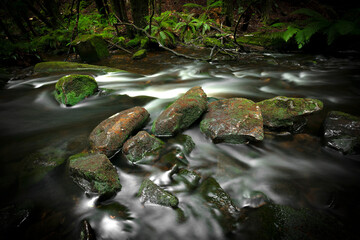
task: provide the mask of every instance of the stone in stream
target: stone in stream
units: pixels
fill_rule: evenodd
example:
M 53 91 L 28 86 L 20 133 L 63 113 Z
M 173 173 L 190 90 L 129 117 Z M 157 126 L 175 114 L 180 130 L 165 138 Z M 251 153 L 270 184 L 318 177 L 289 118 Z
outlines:
M 139 107 L 134 107 L 118 113 L 101 122 L 91 133 L 89 138 L 92 151 L 103 153 L 109 157 L 113 156 L 122 146 L 123 144 L 134 130 L 139 129 L 145 123 L 149 116 L 149 114 L 145 108 Z
M 121 190 L 121 186 L 120 182 L 119 177 L 115 168 L 109 160 L 104 154 L 97 153 L 93 154 L 85 153 L 82 153 L 71 156 L 69 159 L 69 171 L 70 175 L 74 181 L 76 183 L 86 191 L 87 191 L 99 194 L 103 198 L 107 198 L 111 197 Z
M 201 177 L 197 172 L 188 170 L 186 169 L 180 169 L 178 172 L 171 175 L 171 178 L 175 181 L 179 183 L 184 183 L 189 189 L 193 189 L 197 187 L 198 186 L 201 179 Z
M 360 118 L 349 114 L 337 111 L 331 111 L 327 116 L 325 120 L 324 127 L 324 134 L 325 144 L 330 147 L 342 152 L 346 154 L 355 154 L 360 152 Z
M 136 135 L 125 142 L 122 150 L 127 159 L 132 162 L 146 163 L 156 161 L 159 157 L 161 149 L 164 147 L 165 143 L 161 140 L 151 135 L 145 131 L 139 131 Z
M 178 198 L 169 192 L 166 191 L 159 186 L 155 184 L 155 183 L 148 179 L 145 179 L 142 183 L 137 195 L 142 203 L 149 202 L 151 203 L 169 207 L 175 207 L 177 206 L 179 202 Z
M 80 234 L 80 240 L 96 240 L 96 234 L 95 232 L 88 221 L 87 220 L 83 220 L 80 225 L 81 229 Z
M 82 61 L 90 63 L 99 61 L 109 56 L 109 52 L 107 48 L 107 44 L 106 43 L 102 37 L 97 35 L 80 35 L 82 36 L 76 38 L 72 43 L 76 50 L 82 60 Z
M 34 70 L 35 73 L 43 73 L 64 72 L 70 72 L 79 71 L 77 72 L 84 71 L 89 71 L 98 73 L 105 74 L 109 72 L 126 72 L 123 70 L 102 66 L 86 64 L 85 64 L 74 62 L 54 61 L 51 61 L 47 62 L 42 62 L 35 65 Z
M 221 213 L 220 215 L 214 211 L 214 215 L 218 218 L 220 224 L 226 231 L 230 231 L 234 229 L 238 219 L 240 213 L 238 208 L 234 204 L 230 197 L 213 177 L 209 177 L 204 179 L 200 185 L 198 191 L 203 198 L 212 209 L 215 209 Z
M 257 103 L 257 105 L 261 108 L 261 112 L 263 117 L 264 125 L 268 127 L 274 128 L 287 127 L 291 127 L 299 121 L 299 117 L 321 110 L 323 108 L 323 104 L 320 100 L 307 98 L 290 98 L 282 96 L 279 96 L 274 98 L 265 100 Z
M 55 97 L 59 102 L 64 104 L 67 106 L 72 106 L 76 104 L 86 98 L 96 93 L 98 89 L 98 86 L 94 78 L 90 76 L 86 75 L 69 75 L 63 77 L 59 79 L 55 86 Z
M 207 98 L 205 93 L 201 87 L 193 87 L 161 113 L 159 117 L 155 120 L 152 127 L 152 131 L 155 136 L 172 136 L 181 131 L 187 128 L 197 120 L 202 114 L 206 110 L 207 102 Z
M 214 143 L 223 142 L 236 144 L 239 143 L 245 143 L 249 140 L 263 140 L 264 136 L 263 129 L 263 121 L 260 109 L 253 101 L 243 98 L 234 98 L 230 99 L 226 99 L 212 102 L 208 105 L 208 110 L 200 124 L 200 129 L 204 134 L 212 139 Z

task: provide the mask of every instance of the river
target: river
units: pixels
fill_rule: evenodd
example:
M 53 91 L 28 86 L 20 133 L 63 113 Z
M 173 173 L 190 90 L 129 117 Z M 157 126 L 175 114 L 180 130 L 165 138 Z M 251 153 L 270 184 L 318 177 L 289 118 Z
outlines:
M 203 176 L 213 176 L 229 195 L 238 208 L 257 206 L 255 201 L 250 196 L 255 192 L 261 192 L 275 203 L 298 208 L 307 208 L 325 213 L 337 219 L 352 238 L 360 233 L 358 228 L 360 209 L 358 194 L 360 190 L 360 155 L 343 155 L 322 145 L 322 124 L 328 111 L 337 110 L 360 116 L 360 61 L 357 54 L 346 52 L 337 56 L 259 53 L 244 54 L 238 61 L 215 61 L 209 63 L 176 58 L 166 53 L 150 55 L 146 60 L 137 62 L 115 57 L 101 63 L 129 71 L 128 73 L 111 73 L 103 75 L 92 74 L 102 89 L 112 89 L 109 93 L 91 97 L 73 107 L 63 107 L 53 98 L 54 84 L 63 74 L 31 77 L 21 80 L 11 80 L 0 93 L 0 121 L 1 197 L 2 229 L 7 228 L 6 239 L 78 239 L 81 220 L 87 219 L 97 235 L 98 239 L 230 239 L 236 237 L 225 234 L 221 225 L 197 197 L 183 187 L 172 185 L 165 170 L 149 165 L 130 165 L 120 153 L 110 159 L 117 169 L 123 188 L 117 195 L 99 206 L 95 204 L 96 196 L 88 196 L 69 178 L 65 163 L 46 174 L 39 180 L 22 180 L 24 159 L 35 152 L 49 147 L 54 149 L 67 147 L 67 152 L 75 151 L 87 143 L 87 137 L 97 124 L 115 113 L 136 106 L 146 107 L 152 119 L 144 129 L 149 130 L 152 122 L 168 104 L 194 86 L 201 86 L 208 96 L 219 98 L 242 97 L 257 101 L 280 95 L 291 97 L 306 97 L 319 99 L 324 102 L 324 110 L 308 117 L 308 125 L 301 134 L 276 133 L 266 132 L 264 141 L 246 145 L 214 144 L 201 133 L 197 124 L 183 132 L 194 139 L 196 147 L 187 158 L 189 169 L 195 170 Z M 176 213 L 173 209 L 150 204 L 142 205 L 136 195 L 143 178 L 150 178 L 179 197 L 179 205 L 188 219 L 183 223 L 178 222 Z M 241 239 L 252 239 L 250 234 Z M 241 226 L 235 231 L 242 232 Z

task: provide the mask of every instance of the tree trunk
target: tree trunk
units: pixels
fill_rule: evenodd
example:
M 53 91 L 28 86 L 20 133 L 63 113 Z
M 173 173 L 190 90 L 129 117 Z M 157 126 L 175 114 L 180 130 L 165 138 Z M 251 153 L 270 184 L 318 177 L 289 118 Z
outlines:
M 224 0 L 223 3 L 223 11 L 225 15 L 225 18 L 224 25 L 229 26 L 229 27 L 233 26 L 234 22 L 234 9 L 235 3 L 234 5 L 234 0 Z
M 130 0 L 132 15 L 133 21 L 135 25 L 141 28 L 145 28 L 147 24 L 145 18 L 148 14 L 148 8 L 149 8 L 148 4 L 148 0 Z
M 54 26 L 47 20 L 46 16 L 45 16 L 38 11 L 29 1 L 26 1 L 26 4 L 31 12 L 41 21 L 48 27 L 50 28 L 54 28 Z
M 155 5 L 155 12 L 159 15 L 161 15 L 162 10 L 161 6 L 162 2 L 162 0 L 156 0 L 155 3 L 156 7 Z
M 105 18 L 107 18 L 107 14 L 105 6 L 102 0 L 95 0 L 96 6 L 97 8 L 99 13 Z
M 118 18 L 122 22 L 128 22 L 128 18 L 126 13 L 125 0 L 111 0 L 111 3 L 113 11 Z M 124 26 L 126 27 L 126 31 L 129 36 L 131 36 L 133 35 L 130 27 L 128 26 Z

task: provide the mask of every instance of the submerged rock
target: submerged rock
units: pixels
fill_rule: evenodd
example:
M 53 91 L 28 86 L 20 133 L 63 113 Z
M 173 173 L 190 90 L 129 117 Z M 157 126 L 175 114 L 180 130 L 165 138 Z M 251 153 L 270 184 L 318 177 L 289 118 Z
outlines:
M 242 227 L 241 231 L 237 236 L 238 239 L 246 239 L 250 237 L 252 239 L 349 239 L 343 227 L 334 217 L 306 208 L 295 209 L 288 206 L 279 205 L 268 203 L 259 208 L 254 209 L 246 208 L 243 209 L 241 219 Z
M 152 131 L 155 136 L 172 136 L 181 131 L 187 128 L 197 120 L 202 114 L 206 110 L 207 100 L 205 92 L 203 91 L 201 87 L 193 87 L 182 96 L 173 103 L 165 110 L 161 113 L 159 117 L 155 120 L 152 127 Z
M 219 222 L 225 230 L 229 231 L 234 229 L 238 219 L 239 215 L 239 211 L 233 202 L 228 194 L 224 191 L 216 180 L 211 177 L 207 177 L 200 185 L 198 190 L 201 195 L 210 206 L 210 207 L 219 211 L 222 215 L 215 214 L 215 217 L 218 218 Z
M 107 48 L 107 44 L 106 43 L 102 37 L 97 35 L 81 35 L 81 36 L 75 39 L 72 43 L 73 46 L 75 46 L 76 50 L 80 56 L 82 60 L 89 63 L 94 62 L 100 61 L 100 60 L 109 56 L 109 52 Z
M 96 236 L 95 232 L 92 228 L 90 224 L 87 220 L 83 220 L 82 222 L 81 220 L 81 227 L 80 236 L 80 240 L 96 240 Z
M 257 103 L 257 105 L 261 108 L 261 112 L 263 117 L 263 121 L 265 126 L 274 128 L 285 127 L 290 127 L 299 121 L 299 117 L 305 115 L 321 110 L 323 108 L 323 104 L 320 100 L 307 98 L 290 98 L 282 96 L 279 96 L 274 98 L 265 100 Z
M 94 94 L 98 90 L 98 86 L 94 78 L 90 76 L 86 75 L 69 75 L 63 77 L 59 79 L 55 86 L 55 97 L 59 102 L 64 104 L 68 106 L 72 106 L 76 104 L 86 98 Z
M 346 154 L 349 153 L 360 153 L 360 118 L 349 114 L 337 111 L 331 111 L 327 116 L 325 120 L 324 127 L 324 134 L 325 144 L 330 147 L 342 152 Z
M 149 116 L 149 114 L 145 108 L 139 107 L 134 107 L 118 113 L 101 122 L 91 133 L 89 138 L 91 147 L 93 151 L 101 152 L 110 157 L 116 153 L 122 146 L 131 133 L 135 130 L 139 128 L 145 123 Z
M 212 139 L 215 143 L 219 142 L 234 143 L 245 143 L 249 140 L 263 140 L 264 136 L 263 129 L 263 121 L 260 109 L 253 101 L 242 98 L 233 98 L 213 102 L 208 105 L 208 110 L 200 124 L 200 129 L 204 134 Z
M 55 72 L 82 71 L 89 71 L 102 73 L 104 74 L 110 72 L 123 72 L 125 71 L 119 69 L 106 67 L 107 66 L 100 66 L 73 62 L 55 61 L 52 61 L 48 62 L 42 62 L 35 65 L 34 70 L 35 73 L 51 73 Z
M 179 201 L 177 197 L 166 191 L 159 186 L 154 183 L 151 180 L 147 179 L 142 182 L 142 183 L 140 188 L 138 192 L 138 197 L 140 197 L 140 201 L 143 203 L 148 202 L 164 206 L 171 207 L 175 207 L 178 205 Z
M 145 131 L 139 131 L 136 135 L 125 142 L 122 150 L 128 160 L 132 162 L 137 162 L 144 163 L 156 161 L 159 157 L 161 149 L 164 147 L 165 143 L 161 140 L 151 135 Z
M 104 154 L 97 153 L 95 154 L 82 153 L 71 156 L 69 159 L 69 171 L 70 175 L 74 181 L 76 183 L 86 191 L 87 191 L 99 194 L 103 197 L 107 198 L 113 196 L 117 192 L 121 190 L 121 186 L 120 182 L 119 177 L 115 168 L 109 160 Z
M 189 189 L 193 189 L 197 187 L 199 184 L 201 177 L 197 172 L 188 170 L 186 169 L 180 169 L 179 171 L 171 176 L 173 180 L 174 180 L 177 182 L 181 182 L 185 184 Z

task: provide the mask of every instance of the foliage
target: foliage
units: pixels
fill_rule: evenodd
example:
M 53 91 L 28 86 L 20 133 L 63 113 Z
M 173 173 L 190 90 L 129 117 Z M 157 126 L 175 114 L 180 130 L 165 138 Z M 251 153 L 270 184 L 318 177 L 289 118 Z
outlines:
M 162 15 L 159 16 L 154 16 L 152 19 L 151 34 L 152 36 L 157 38 L 162 45 L 174 45 L 175 43 L 175 38 L 174 31 L 176 24 L 177 19 L 176 18 L 172 11 L 167 11 L 160 14 Z M 150 26 L 149 25 L 145 27 L 145 30 L 149 30 Z M 151 20 L 149 16 L 146 17 L 147 21 Z
M 180 13 L 179 16 L 179 17 L 181 21 L 176 24 L 174 29 L 180 33 L 180 39 L 184 41 L 185 43 L 190 41 L 192 37 L 196 34 L 196 19 L 194 19 L 193 14 Z
M 287 30 L 283 33 L 283 38 L 286 42 L 293 38 L 294 38 L 297 44 L 299 49 L 309 42 L 311 38 L 315 33 L 319 33 L 327 36 L 327 44 L 330 45 L 334 42 L 334 40 L 340 36 L 349 35 L 360 35 L 360 21 L 356 18 L 352 18 L 354 12 L 360 13 L 360 9 L 356 9 L 346 14 L 340 19 L 332 20 L 328 19 L 319 13 L 313 10 L 309 9 L 300 9 L 296 11 L 295 10 L 294 14 L 302 14 L 308 16 L 307 19 L 302 21 L 298 24 L 292 24 L 287 26 Z M 274 27 L 280 27 L 284 24 L 275 24 Z

